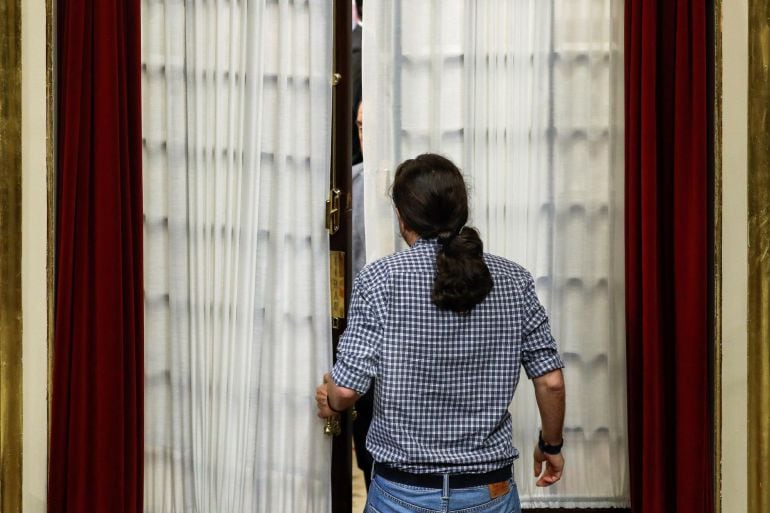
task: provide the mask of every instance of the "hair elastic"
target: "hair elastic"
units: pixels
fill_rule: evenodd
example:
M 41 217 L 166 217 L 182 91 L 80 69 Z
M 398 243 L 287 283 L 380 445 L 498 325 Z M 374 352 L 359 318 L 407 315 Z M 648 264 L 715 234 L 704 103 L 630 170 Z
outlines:
M 462 226 L 451 232 L 449 236 L 445 238 L 439 236 L 438 239 L 439 243 L 444 247 L 446 247 L 451 244 L 454 239 L 461 233 L 465 226 Z

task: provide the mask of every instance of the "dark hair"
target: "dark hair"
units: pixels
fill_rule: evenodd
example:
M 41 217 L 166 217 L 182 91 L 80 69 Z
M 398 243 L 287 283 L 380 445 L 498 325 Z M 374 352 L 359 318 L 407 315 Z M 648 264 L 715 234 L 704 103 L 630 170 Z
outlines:
M 414 159 L 406 160 L 397 169 L 392 189 L 392 197 L 404 225 L 424 239 L 437 238 L 441 248 L 437 256 L 437 270 L 432 292 L 432 301 L 437 307 L 457 312 L 467 312 L 485 299 L 493 285 L 492 277 L 483 258 L 483 244 L 476 229 L 465 226 L 468 218 L 468 200 L 466 186 L 460 171 L 450 160 L 435 154 L 423 154 Z

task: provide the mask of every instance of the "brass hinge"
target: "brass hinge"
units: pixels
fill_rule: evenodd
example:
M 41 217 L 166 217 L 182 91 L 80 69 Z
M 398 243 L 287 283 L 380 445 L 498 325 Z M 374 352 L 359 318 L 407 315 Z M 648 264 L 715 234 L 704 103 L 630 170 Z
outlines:
M 334 188 L 329 191 L 329 197 L 326 202 L 326 228 L 330 235 L 334 235 L 340 229 L 341 209 L 341 190 Z

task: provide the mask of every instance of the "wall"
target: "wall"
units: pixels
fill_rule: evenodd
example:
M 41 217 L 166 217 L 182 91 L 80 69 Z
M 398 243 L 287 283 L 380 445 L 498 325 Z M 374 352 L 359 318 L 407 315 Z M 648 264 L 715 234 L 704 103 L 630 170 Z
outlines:
M 22 246 L 23 250 L 22 271 L 23 351 L 23 446 L 22 501 L 23 513 L 44 513 L 46 509 L 48 408 L 47 404 L 48 358 L 47 255 L 47 198 L 46 137 L 47 117 L 46 92 L 46 0 L 23 0 L 22 5 Z
M 747 291 L 747 140 L 748 40 L 748 0 L 723 0 L 722 34 L 723 54 L 722 85 L 723 89 L 722 142 L 722 176 L 723 192 L 722 215 L 722 419 L 722 513 L 747 513 L 747 507 Z

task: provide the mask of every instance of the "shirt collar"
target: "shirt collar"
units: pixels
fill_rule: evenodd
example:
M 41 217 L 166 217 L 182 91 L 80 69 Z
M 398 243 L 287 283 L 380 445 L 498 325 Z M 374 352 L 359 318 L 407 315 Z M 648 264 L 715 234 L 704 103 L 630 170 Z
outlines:
M 414 249 L 422 247 L 426 247 L 437 248 L 439 244 L 437 238 L 425 238 L 419 237 L 415 242 L 412 248 Z

